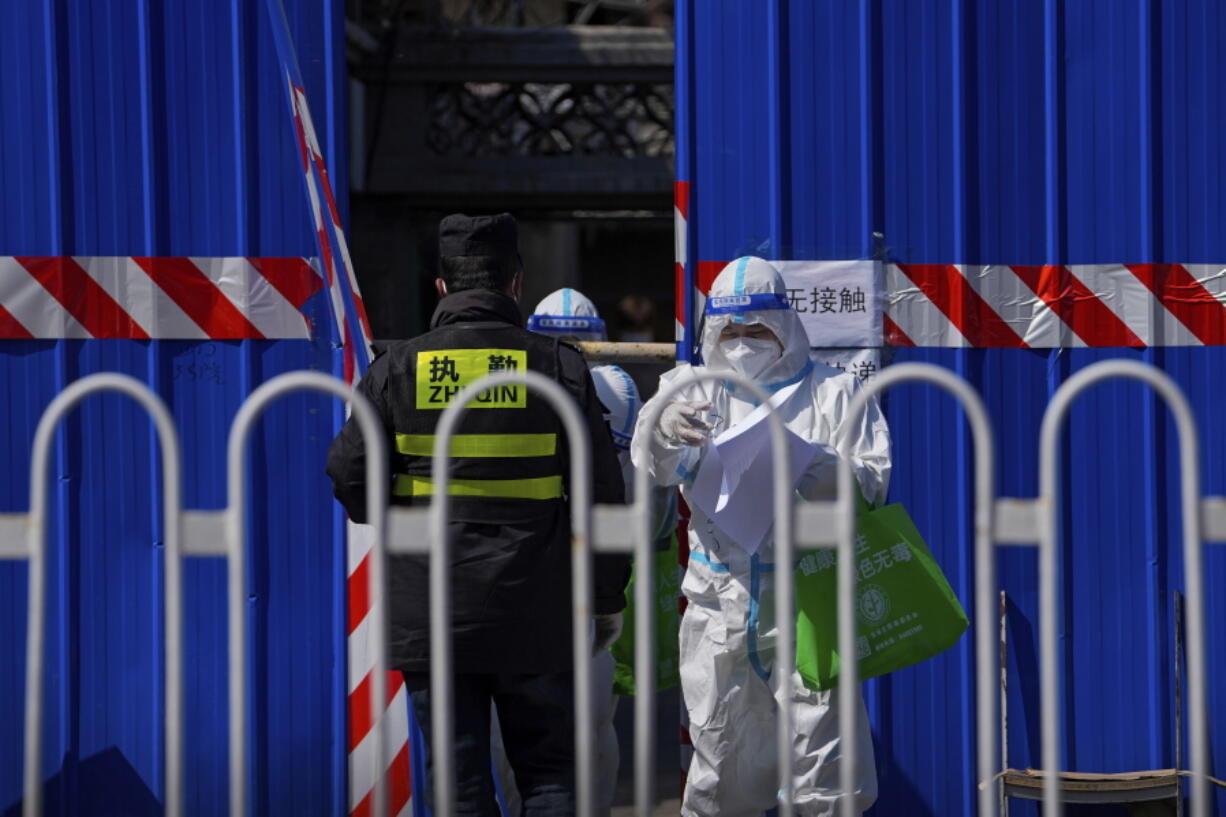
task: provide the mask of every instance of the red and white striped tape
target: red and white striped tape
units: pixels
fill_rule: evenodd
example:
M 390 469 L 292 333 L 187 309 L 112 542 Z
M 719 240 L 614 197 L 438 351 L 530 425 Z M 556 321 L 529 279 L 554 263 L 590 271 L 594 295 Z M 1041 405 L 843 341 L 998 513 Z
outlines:
M 0 257 L 0 339 L 104 338 L 152 339 L 305 339 L 311 337 L 311 325 L 300 308 L 322 286 L 320 276 L 307 259 L 299 258 Z
M 311 260 L 299 258 L 0 257 L 0 339 L 309 339 L 312 328 L 301 307 L 325 285 Z M 411 794 L 406 691 L 400 673 L 388 673 L 388 705 L 378 731 L 371 727 L 369 699 L 375 646 L 369 631 L 371 604 L 367 585 L 371 543 L 367 527 L 350 525 L 348 586 L 349 728 L 350 814 L 371 816 L 376 763 L 375 741 L 381 734 L 387 745 L 389 809 L 391 815 L 411 815 Z M 338 288 L 331 291 L 334 308 L 340 307 Z
M 1226 345 L 1226 266 L 1202 264 L 1135 264 L 1011 266 L 892 264 L 886 268 L 886 343 L 893 345 L 1037 348 L 1066 347 L 1124 347 Z
M 340 215 L 307 103 L 304 89 L 293 84 L 291 79 L 291 91 L 303 168 L 308 177 L 308 189 L 311 199 L 314 220 L 324 254 L 324 264 L 330 285 L 335 291 L 333 298 L 334 313 L 341 322 L 345 314 L 340 295 L 340 285 L 334 274 L 338 254 L 346 277 L 350 295 L 354 303 L 366 349 L 370 348 L 372 332 L 347 245 Z M 318 175 L 322 189 L 323 203 L 327 208 L 331 229 L 325 230 L 320 196 L 311 174 L 312 167 Z M 337 247 L 332 248 L 328 234 L 334 235 Z
M 402 674 L 389 672 L 387 678 L 387 701 L 378 728 L 371 721 L 371 698 L 373 691 L 373 671 L 378 645 L 372 631 L 372 600 L 369 593 L 369 575 L 372 546 L 369 527 L 350 523 L 348 527 L 348 699 L 349 806 L 350 814 L 359 817 L 373 817 L 373 791 L 376 779 L 377 740 L 383 739 L 389 763 L 387 773 L 389 815 L 407 816 L 412 814 L 407 691 Z
M 1226 265 L 1197 264 L 1000 265 L 918 264 L 885 264 L 884 289 L 883 344 L 897 346 L 1005 348 L 1136 347 L 1226 345 Z M 701 314 L 703 295 L 726 262 L 699 261 L 696 266 L 695 315 Z
M 375 785 L 379 775 L 386 775 L 389 816 L 406 817 L 412 812 L 409 742 L 408 700 L 403 677 L 398 671 L 387 673 L 387 695 L 378 724 L 371 721 L 371 700 L 377 640 L 371 629 L 373 600 L 370 596 L 369 573 L 373 542 L 369 526 L 347 523 L 348 666 L 349 776 L 349 810 L 356 817 L 372 816 Z M 373 337 L 345 238 L 344 229 L 303 88 L 287 73 L 293 116 L 313 219 L 319 242 L 332 310 L 342 342 L 344 379 L 355 385 L 366 363 Z M 362 347 L 358 348 L 344 304 L 345 290 L 353 302 Z M 383 739 L 389 761 L 386 769 L 378 769 L 378 741 Z
M 676 181 L 674 187 L 675 285 L 674 309 L 675 313 L 675 338 L 678 343 L 685 341 L 685 267 L 688 257 L 688 235 L 687 224 L 689 204 L 690 186 L 688 182 Z

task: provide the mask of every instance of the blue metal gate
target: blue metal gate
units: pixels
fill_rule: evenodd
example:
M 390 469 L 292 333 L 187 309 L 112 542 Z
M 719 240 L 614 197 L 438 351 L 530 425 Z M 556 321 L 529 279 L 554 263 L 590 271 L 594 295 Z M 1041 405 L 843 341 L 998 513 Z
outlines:
M 677 9 L 678 178 L 686 183 L 687 292 L 692 293 L 704 261 L 724 262 L 746 252 L 777 259 L 875 258 L 901 264 L 1221 264 L 1226 269 L 1226 198 L 1222 197 L 1226 131 L 1218 98 L 1226 70 L 1216 56 L 1226 28 L 1226 11 L 1213 2 L 1077 2 L 680 0 Z M 1064 439 L 1065 625 L 1060 635 L 1065 667 L 1063 752 L 1073 770 L 1110 772 L 1175 766 L 1173 592 L 1183 587 L 1176 448 L 1170 417 L 1154 396 L 1135 384 L 1110 382 L 1077 400 Z M 963 376 L 982 393 L 998 436 L 998 494 L 1030 498 L 1037 494 L 1037 437 L 1042 413 L 1061 382 L 1095 361 L 1122 356 L 1157 365 L 1187 392 L 1200 427 L 1204 493 L 1226 492 L 1226 430 L 1219 421 L 1226 350 L 1223 346 L 1125 348 L 917 348 L 887 349 L 889 360 L 934 362 Z M 976 794 L 964 771 L 974 767 L 973 636 L 947 655 L 867 684 L 867 698 L 876 738 L 881 794 L 874 814 L 972 815 Z M 965 602 L 971 600 L 971 440 L 951 400 L 924 388 L 900 387 L 886 401 L 895 446 L 892 499 L 904 501 Z M 1002 551 L 999 582 L 1009 598 L 1009 766 L 1039 767 L 1037 554 L 1020 548 Z M 1226 553 L 1210 547 L 1205 562 L 1210 680 L 1226 670 L 1226 593 Z M 1211 746 L 1226 747 L 1226 695 L 1210 682 Z M 1014 815 L 1035 812 L 1015 802 Z
M 0 256 L 302 257 L 318 255 L 282 78 L 264 3 L 142 2 L 0 3 Z M 142 410 L 119 396 L 90 398 L 58 432 L 51 503 L 50 626 L 43 761 L 47 814 L 160 814 L 162 797 L 162 590 L 160 467 L 154 430 Z M 250 612 L 253 812 L 263 814 L 346 814 L 344 539 L 321 463 L 343 408 L 324 397 L 296 396 L 275 405 L 253 435 L 248 608 Z M 150 386 L 170 407 L 183 443 L 185 508 L 221 508 L 225 501 L 225 434 L 242 400 L 263 380 L 290 369 L 333 371 L 338 361 L 323 296 L 316 295 L 302 309 L 318 331 L 312 340 L 0 340 L 0 511 L 24 511 L 29 501 L 28 471 L 33 430 L 46 404 L 70 382 L 101 370 L 128 373 Z M 189 560 L 185 567 L 188 804 L 192 814 L 226 812 L 226 680 L 225 569 L 218 561 Z M 345 75 L 341 4 L 288 2 L 287 11 L 337 189 L 346 190 Z M 27 577 L 22 564 L 0 561 L 0 813 L 10 814 L 20 799 Z

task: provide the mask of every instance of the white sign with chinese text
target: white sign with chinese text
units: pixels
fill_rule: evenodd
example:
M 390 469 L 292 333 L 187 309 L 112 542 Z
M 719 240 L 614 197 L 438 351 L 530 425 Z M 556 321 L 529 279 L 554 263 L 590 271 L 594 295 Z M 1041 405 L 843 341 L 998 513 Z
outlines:
M 882 345 L 883 278 L 880 264 L 872 260 L 846 261 L 774 261 L 784 278 L 792 307 L 799 314 L 808 334 L 811 347 L 874 347 Z
M 879 348 L 862 348 L 858 349 L 838 348 L 811 349 L 810 357 L 815 361 L 856 376 L 862 381 L 870 379 L 880 371 L 881 363 L 881 354 Z

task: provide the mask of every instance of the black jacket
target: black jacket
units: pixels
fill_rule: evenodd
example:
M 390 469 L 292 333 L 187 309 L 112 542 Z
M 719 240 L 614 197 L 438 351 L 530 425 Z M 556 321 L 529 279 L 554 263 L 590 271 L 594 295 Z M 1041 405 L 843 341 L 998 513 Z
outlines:
M 570 519 L 566 495 L 570 480 L 568 450 L 562 423 L 540 398 L 519 387 L 479 396 L 464 415 L 453 443 L 450 535 L 454 652 L 456 672 L 554 672 L 571 668 Z M 514 300 L 490 290 L 468 290 L 443 297 L 432 319 L 430 331 L 414 339 L 395 343 L 375 360 L 357 388 L 380 414 L 387 437 L 394 504 L 423 505 L 430 501 L 432 435 L 443 407 L 465 383 L 496 368 L 530 368 L 557 380 L 575 397 L 586 419 L 591 443 L 595 501 L 608 504 L 625 501 L 621 471 L 587 365 L 578 351 L 551 338 L 526 331 Z M 424 557 L 392 557 L 389 572 L 389 663 L 396 669 L 421 672 L 429 668 L 428 563 Z M 336 495 L 355 522 L 366 519 L 365 456 L 361 433 L 352 418 L 330 445 L 327 468 Z M 601 555 L 595 561 L 595 613 L 612 613 L 623 609 L 629 558 Z

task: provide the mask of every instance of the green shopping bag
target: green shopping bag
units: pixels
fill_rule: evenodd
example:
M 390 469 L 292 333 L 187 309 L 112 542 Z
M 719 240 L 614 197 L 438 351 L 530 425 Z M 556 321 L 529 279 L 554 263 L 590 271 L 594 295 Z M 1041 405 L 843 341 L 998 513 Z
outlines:
M 902 504 L 892 504 L 873 510 L 862 510 L 858 518 L 856 555 L 858 580 L 856 593 L 857 643 L 860 679 L 867 679 L 919 663 L 953 646 L 968 627 L 968 617 Z M 839 667 L 837 624 L 837 571 L 835 550 L 829 548 L 806 554 L 799 562 L 795 574 L 797 609 L 797 668 L 807 688 L 822 690 L 837 687 Z
M 678 599 L 680 592 L 682 573 L 678 560 L 678 538 L 673 532 L 668 550 L 656 552 L 654 561 L 656 666 L 655 689 L 660 690 L 679 685 L 679 616 Z M 637 579 L 633 574 L 626 591 L 627 606 L 624 613 L 622 635 L 609 649 L 615 661 L 613 692 L 618 695 L 634 695 L 635 617 L 634 596 Z

